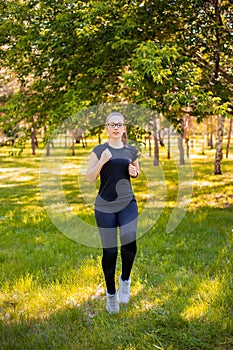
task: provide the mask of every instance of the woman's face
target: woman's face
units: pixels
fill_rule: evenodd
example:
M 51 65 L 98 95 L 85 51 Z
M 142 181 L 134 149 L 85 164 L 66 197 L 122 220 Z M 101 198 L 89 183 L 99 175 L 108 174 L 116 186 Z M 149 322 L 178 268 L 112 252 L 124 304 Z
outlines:
M 123 134 L 125 131 L 124 119 L 122 116 L 115 114 L 117 115 L 113 115 L 108 118 L 106 128 L 108 134 L 110 138 L 115 139 L 121 138 Z

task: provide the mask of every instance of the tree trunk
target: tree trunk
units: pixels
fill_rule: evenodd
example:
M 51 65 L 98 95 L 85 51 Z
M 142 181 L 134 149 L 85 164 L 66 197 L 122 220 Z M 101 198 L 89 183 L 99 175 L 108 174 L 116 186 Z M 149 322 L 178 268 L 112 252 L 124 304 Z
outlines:
M 72 137 L 72 156 L 75 156 L 75 138 L 73 134 Z
M 87 147 L 87 142 L 85 134 L 84 134 L 82 138 L 82 146 L 83 148 Z
M 185 113 L 183 116 L 183 139 L 185 139 L 186 147 L 186 154 L 187 158 L 189 158 L 190 150 L 189 142 L 190 128 L 190 115 L 189 113 Z
M 31 128 L 31 143 L 32 151 L 32 155 L 36 155 L 36 144 L 37 146 L 36 132 L 34 128 Z
M 168 139 L 167 154 L 167 159 L 170 159 L 170 145 L 171 147 L 170 140 L 171 128 L 169 125 L 168 130 Z
M 212 149 L 214 148 L 213 143 L 213 137 L 214 133 L 213 128 L 213 118 L 211 114 L 210 121 L 210 122 L 208 126 L 208 146 L 211 150 Z
M 154 146 L 154 166 L 158 166 L 159 164 L 159 149 L 158 138 L 158 134 L 156 118 L 154 116 L 153 119 L 153 130 Z
M 48 140 L 46 147 L 46 156 L 50 156 L 50 143 Z
M 228 158 L 229 151 L 230 147 L 231 136 L 232 130 L 233 118 L 231 118 L 230 121 L 228 136 L 226 151 L 226 158 Z
M 158 133 L 159 137 L 159 141 L 161 146 L 164 147 L 165 146 L 164 141 L 164 129 L 160 129 Z
M 214 148 L 213 143 L 213 133 L 211 130 L 209 139 L 208 144 L 211 150 L 212 149 Z
M 223 141 L 224 127 L 224 123 L 222 115 L 220 115 L 218 119 L 218 131 L 216 147 L 216 151 L 214 165 L 214 174 L 216 175 L 220 175 L 222 174 L 221 169 L 221 162 L 223 154 L 222 149 Z
M 188 138 L 185 140 L 186 144 L 186 155 L 188 159 L 190 156 L 190 152 L 189 139 Z
M 206 135 L 207 137 L 206 133 L 206 129 L 205 120 L 204 123 L 204 129 L 203 133 L 202 148 L 202 155 L 205 155 L 205 151 L 206 141 Z
M 149 157 L 153 156 L 152 155 L 152 151 L 151 140 L 151 133 L 149 130 L 145 137 L 145 146 L 146 148 L 147 139 L 148 141 L 148 145 Z
M 185 164 L 184 155 L 183 139 L 183 138 L 182 134 L 179 134 L 178 139 L 178 146 L 180 153 L 180 165 L 184 165 Z

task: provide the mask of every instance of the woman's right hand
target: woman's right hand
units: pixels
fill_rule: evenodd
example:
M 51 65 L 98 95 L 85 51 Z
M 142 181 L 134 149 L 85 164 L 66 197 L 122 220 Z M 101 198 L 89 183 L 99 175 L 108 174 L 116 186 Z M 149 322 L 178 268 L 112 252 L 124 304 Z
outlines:
M 106 148 L 106 149 L 102 152 L 100 160 L 102 163 L 103 164 L 107 163 L 110 159 L 112 156 L 112 155 L 109 149 Z

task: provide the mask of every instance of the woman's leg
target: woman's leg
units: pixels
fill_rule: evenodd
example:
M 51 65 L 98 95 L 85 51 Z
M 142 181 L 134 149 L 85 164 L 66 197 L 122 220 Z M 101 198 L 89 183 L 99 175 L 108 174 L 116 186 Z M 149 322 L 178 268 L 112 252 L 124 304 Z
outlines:
M 107 291 L 110 294 L 115 294 L 116 290 L 115 285 L 115 274 L 117 255 L 117 247 L 113 248 L 103 248 L 102 265 L 103 270 L 105 278 L 106 285 Z
M 131 201 L 128 206 L 118 213 L 118 223 L 120 227 L 121 252 L 122 264 L 122 275 L 121 277 L 123 281 L 128 280 L 130 276 L 131 271 L 133 264 L 137 249 L 136 240 L 136 235 L 138 216 L 138 209 L 136 201 Z
M 121 246 L 121 250 L 122 268 L 122 272 L 121 279 L 124 281 L 129 280 L 133 264 L 137 249 L 136 242 L 137 241 L 134 241 L 125 245 Z
M 108 294 L 115 294 L 116 291 L 115 286 L 115 274 L 117 255 L 118 251 L 117 246 L 117 230 L 116 215 L 113 213 L 106 213 L 95 210 L 95 215 L 96 221 L 98 226 L 103 248 L 102 265 L 103 270 Z

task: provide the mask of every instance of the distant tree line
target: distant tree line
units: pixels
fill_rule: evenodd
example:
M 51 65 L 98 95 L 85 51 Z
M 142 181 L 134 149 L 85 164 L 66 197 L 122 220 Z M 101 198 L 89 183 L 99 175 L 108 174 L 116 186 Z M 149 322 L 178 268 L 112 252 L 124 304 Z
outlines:
M 166 119 L 179 133 L 179 145 L 182 149 L 184 140 L 188 146 L 187 120 L 195 117 L 197 122 L 212 118 L 216 123 L 217 134 L 214 173 L 221 174 L 221 164 L 223 149 L 224 120 L 232 120 L 233 108 L 233 77 L 232 73 L 233 41 L 233 5 L 231 0 L 193 0 L 186 2 L 180 0 L 132 1 L 104 1 L 50 0 L 8 1 L 0 0 L 0 47 L 1 77 L 0 87 L 12 86 L 0 93 L 1 102 L 0 129 L 8 133 L 16 132 L 23 148 L 24 141 L 31 138 L 35 150 L 37 131 L 44 129 L 44 143 L 56 129 L 66 118 L 92 106 L 111 103 L 136 104 L 154 111 L 150 116 L 142 114 L 133 120 L 135 130 L 149 127 L 155 142 L 154 165 L 158 156 L 157 142 L 161 141 L 157 125 L 158 115 Z M 89 129 L 95 126 L 95 116 L 91 117 L 77 127 Z M 25 126 L 18 132 L 19 125 Z M 229 128 L 231 136 L 232 121 Z

